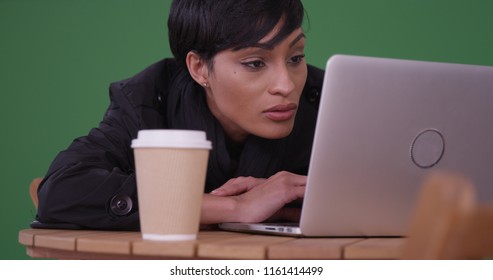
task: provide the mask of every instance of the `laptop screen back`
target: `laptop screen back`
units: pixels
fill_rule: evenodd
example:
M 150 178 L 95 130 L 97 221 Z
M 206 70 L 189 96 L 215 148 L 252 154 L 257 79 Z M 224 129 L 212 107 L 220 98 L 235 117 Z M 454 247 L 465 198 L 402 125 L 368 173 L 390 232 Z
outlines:
M 493 201 L 493 67 L 337 55 L 328 60 L 308 177 L 308 185 L 304 201 L 300 227 L 305 236 L 375 236 L 404 235 L 421 185 L 425 176 L 436 169 L 458 172 L 472 179 L 477 188 L 479 201 Z

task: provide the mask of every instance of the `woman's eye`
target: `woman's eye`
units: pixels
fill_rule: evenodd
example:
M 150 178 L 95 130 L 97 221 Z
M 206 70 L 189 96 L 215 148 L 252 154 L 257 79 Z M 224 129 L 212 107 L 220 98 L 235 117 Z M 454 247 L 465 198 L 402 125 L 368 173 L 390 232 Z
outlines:
M 265 66 L 265 63 L 259 60 L 254 60 L 256 61 L 243 62 L 242 64 L 247 67 L 253 69 L 259 69 Z
M 303 58 L 304 60 L 305 55 L 303 54 L 304 55 L 299 55 L 295 56 L 290 59 L 290 63 L 294 64 L 298 64 L 298 63 L 302 62 Z

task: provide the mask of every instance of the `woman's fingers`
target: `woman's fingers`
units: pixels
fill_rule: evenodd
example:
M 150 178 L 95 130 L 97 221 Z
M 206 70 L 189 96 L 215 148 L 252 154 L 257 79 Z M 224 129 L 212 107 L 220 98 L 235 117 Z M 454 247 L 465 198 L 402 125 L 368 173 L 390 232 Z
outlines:
M 299 218 L 299 210 L 293 209 L 284 210 L 283 207 L 289 203 L 303 198 L 306 184 L 306 176 L 294 174 L 286 171 L 282 171 L 275 174 L 267 179 L 263 179 L 251 177 L 240 177 L 229 180 L 224 185 L 209 193 L 216 196 L 231 197 L 236 201 L 237 221 L 248 222 L 262 222 L 269 218 L 296 220 Z
M 296 174 L 285 171 L 282 171 L 275 174 L 268 179 L 268 180 L 273 181 L 277 181 L 283 184 L 293 186 L 306 186 L 307 176 L 301 175 Z
M 233 196 L 236 200 L 238 205 L 240 216 L 240 222 L 261 222 L 266 220 L 282 209 L 286 204 L 304 196 L 304 191 L 305 187 L 301 186 L 295 186 L 279 188 L 272 186 L 267 186 L 264 188 L 257 187 L 248 192 L 238 196 Z M 280 214 L 272 218 L 278 219 L 286 216 Z
M 239 177 L 231 179 L 222 186 L 214 190 L 210 194 L 221 196 L 229 196 L 238 195 L 246 192 L 267 180 L 262 178 L 246 177 Z
M 306 182 L 306 176 L 302 176 L 287 172 L 279 172 L 256 187 L 236 197 L 241 211 L 242 220 L 246 222 L 260 222 L 266 220 L 277 212 L 287 204 L 291 202 L 304 197 L 304 194 Z

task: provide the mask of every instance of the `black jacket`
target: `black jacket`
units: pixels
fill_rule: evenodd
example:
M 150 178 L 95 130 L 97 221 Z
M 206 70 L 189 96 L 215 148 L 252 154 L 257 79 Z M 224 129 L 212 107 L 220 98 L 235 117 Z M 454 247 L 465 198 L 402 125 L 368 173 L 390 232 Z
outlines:
M 276 140 L 268 140 L 252 136 L 248 138 L 242 150 L 234 152 L 230 149 L 221 127 L 207 107 L 203 94 L 196 92 L 204 90 L 192 80 L 186 70 L 179 66 L 174 59 L 165 59 L 149 67 L 132 78 L 111 84 L 110 89 L 111 103 L 99 127 L 92 129 L 87 136 L 75 139 L 68 149 L 59 153 L 51 165 L 38 191 L 39 201 L 37 221 L 54 224 L 67 223 L 86 228 L 126 230 L 139 230 L 139 222 L 133 152 L 130 145 L 139 130 L 165 128 L 205 130 L 213 146 L 209 159 L 206 183 L 206 193 L 224 184 L 228 179 L 240 176 L 250 176 L 266 178 L 282 170 L 303 174 L 307 172 L 324 71 L 308 65 L 308 77 L 300 102 L 293 131 L 288 137 Z

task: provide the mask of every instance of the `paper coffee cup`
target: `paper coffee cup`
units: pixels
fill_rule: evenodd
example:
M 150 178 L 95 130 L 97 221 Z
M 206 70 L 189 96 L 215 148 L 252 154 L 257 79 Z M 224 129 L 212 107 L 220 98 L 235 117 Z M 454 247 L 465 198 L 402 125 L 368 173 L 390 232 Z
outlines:
M 137 186 L 141 232 L 143 239 L 154 240 L 195 240 L 199 229 L 201 204 L 204 190 L 208 158 L 211 147 L 211 142 L 206 140 L 206 134 L 202 131 L 180 130 L 142 130 L 138 132 L 138 137 L 131 142 L 134 150 Z

